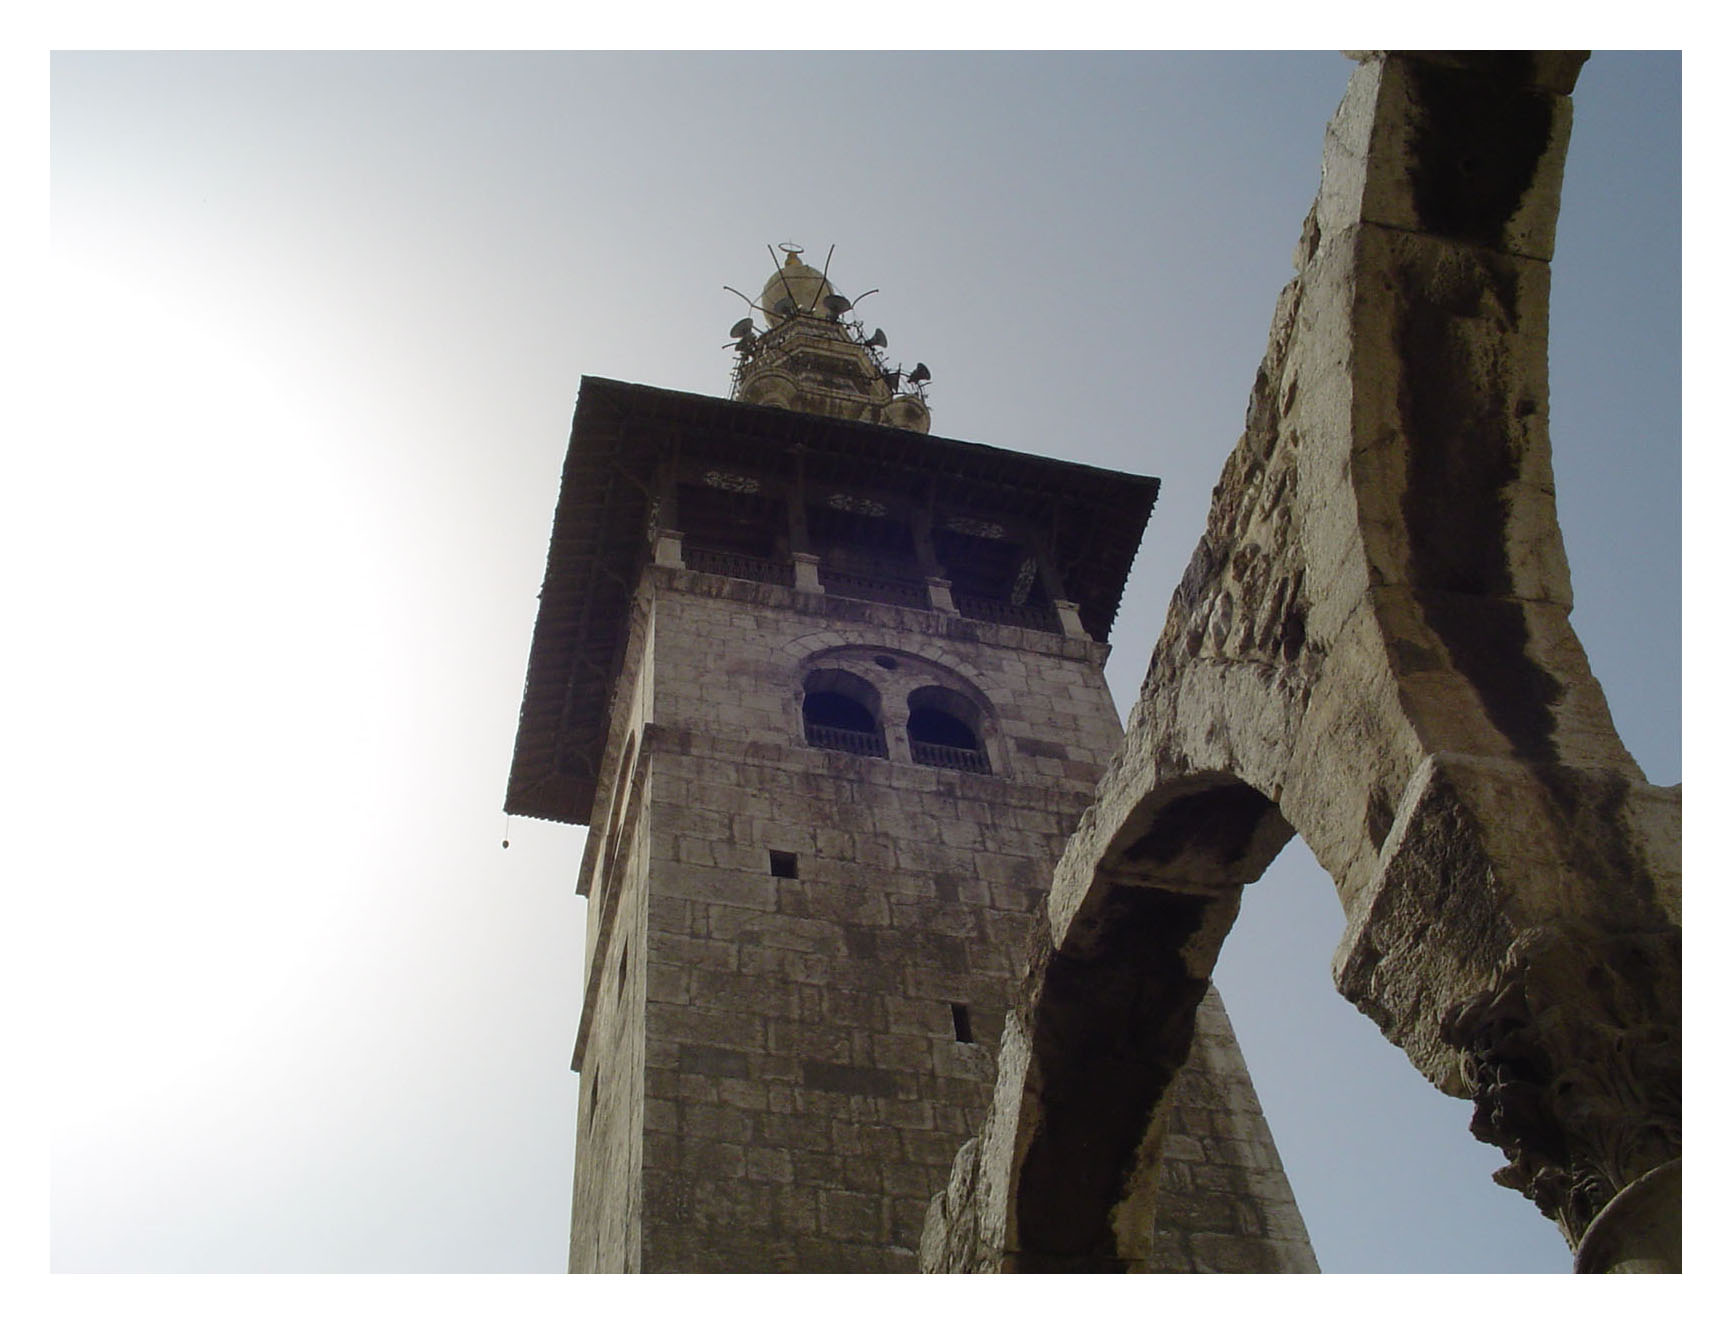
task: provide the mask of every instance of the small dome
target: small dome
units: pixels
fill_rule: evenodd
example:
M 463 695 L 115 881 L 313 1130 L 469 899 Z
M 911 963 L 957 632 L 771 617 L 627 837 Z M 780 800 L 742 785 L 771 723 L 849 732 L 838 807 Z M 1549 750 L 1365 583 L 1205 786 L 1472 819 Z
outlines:
M 765 283 L 759 303 L 773 325 L 780 324 L 788 315 L 790 303 L 801 311 L 831 320 L 836 317 L 824 304 L 824 299 L 836 292 L 821 272 L 801 262 L 797 254 L 790 252 L 784 265 Z

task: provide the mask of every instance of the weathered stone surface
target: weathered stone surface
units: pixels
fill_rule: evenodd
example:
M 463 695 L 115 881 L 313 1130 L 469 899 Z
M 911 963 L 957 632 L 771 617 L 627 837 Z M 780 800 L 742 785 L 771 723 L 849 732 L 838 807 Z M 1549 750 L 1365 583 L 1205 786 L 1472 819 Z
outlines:
M 643 573 L 600 795 L 611 810 L 593 826 L 583 886 L 591 899 L 589 991 L 578 1044 L 584 1103 L 577 1148 L 571 1264 L 576 1271 L 912 1271 L 929 1199 L 944 1186 L 955 1149 L 985 1113 L 997 1080 L 993 1055 L 1059 855 L 1122 731 L 1102 674 L 1104 646 L 1064 635 L 957 619 L 652 563 Z M 1311 1266 L 1299 1221 L 1265 1223 L 1269 1184 L 1287 1190 L 1223 1015 L 1209 1010 L 1214 1057 L 1186 1068 L 1196 1127 L 1175 1129 L 1198 1150 L 1179 1178 L 1195 1188 L 1157 1222 L 1170 1263 L 1186 1270 Z M 989 774 L 914 762 L 905 719 L 885 722 L 883 758 L 812 747 L 804 735 L 801 681 L 816 671 L 868 684 L 885 714 L 908 713 L 915 696 L 939 683 L 976 707 Z
M 1326 136 L 1324 180 L 1296 252 L 1297 277 L 1280 297 L 1241 440 L 1225 465 L 1202 540 L 1178 589 L 1122 746 L 1059 863 L 1030 975 L 1006 1028 L 993 1107 L 929 1212 L 921 1259 L 928 1270 L 1168 1268 L 1177 1261 L 1162 1220 L 1178 1209 L 1194 1222 L 1190 1241 L 1231 1232 L 1220 1173 L 1176 1171 L 1185 1147 L 1169 1147 L 1197 1005 L 1240 893 L 1296 830 L 1336 881 L 1346 917 L 1336 983 L 1442 1090 L 1475 1099 L 1474 1133 L 1511 1158 L 1497 1179 L 1527 1193 L 1573 1244 L 1620 1192 L 1640 1187 L 1583 1267 L 1663 1263 L 1665 1185 L 1643 1181 L 1679 1158 L 1679 792 L 1648 785 L 1620 741 L 1569 621 L 1570 581 L 1552 500 L 1545 351 L 1548 268 L 1578 55 L 1377 53 L 1363 58 Z

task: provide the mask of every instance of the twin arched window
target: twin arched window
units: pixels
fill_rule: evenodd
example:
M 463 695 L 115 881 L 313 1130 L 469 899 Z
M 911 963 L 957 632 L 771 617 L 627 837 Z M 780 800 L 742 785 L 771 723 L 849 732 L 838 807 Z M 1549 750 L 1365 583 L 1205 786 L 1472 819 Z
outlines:
M 802 706 L 805 739 L 811 747 L 879 758 L 890 757 L 883 723 L 882 702 L 876 687 L 851 672 L 837 668 L 817 669 L 806 676 Z M 990 775 L 991 767 L 983 737 L 983 715 L 978 704 L 954 690 L 935 685 L 917 688 L 908 695 L 907 737 L 910 756 L 916 764 Z

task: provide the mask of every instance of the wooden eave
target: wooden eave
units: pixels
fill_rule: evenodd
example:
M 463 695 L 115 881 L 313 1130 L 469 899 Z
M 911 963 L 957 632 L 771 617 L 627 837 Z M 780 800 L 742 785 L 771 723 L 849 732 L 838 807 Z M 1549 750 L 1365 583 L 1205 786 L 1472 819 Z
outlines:
M 599 781 L 613 692 L 626 646 L 632 597 L 649 554 L 649 505 L 663 463 L 705 461 L 788 480 L 802 467 L 806 484 L 898 494 L 945 511 L 1051 531 L 1050 553 L 1090 635 L 1106 640 L 1159 488 L 1159 480 L 886 427 L 585 376 L 580 388 L 554 519 L 505 802 L 509 814 L 587 825 Z

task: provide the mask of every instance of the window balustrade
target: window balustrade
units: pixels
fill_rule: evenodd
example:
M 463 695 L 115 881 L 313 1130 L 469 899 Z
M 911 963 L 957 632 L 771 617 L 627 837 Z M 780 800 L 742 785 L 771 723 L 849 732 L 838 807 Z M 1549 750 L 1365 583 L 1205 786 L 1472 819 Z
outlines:
M 898 577 L 840 570 L 829 566 L 820 568 L 820 577 L 826 593 L 834 596 L 926 610 L 931 607 L 926 584 Z
M 910 739 L 910 749 L 913 762 L 925 766 L 990 775 L 991 771 L 990 762 L 983 751 L 917 741 Z
M 1051 633 L 1060 633 L 1060 624 L 1055 611 L 1049 603 L 1034 603 L 1014 604 L 1007 601 L 957 593 L 953 591 L 953 597 L 959 613 L 967 618 L 990 623 L 1033 629 Z
M 736 552 L 692 546 L 688 543 L 683 550 L 685 564 L 687 569 L 733 578 L 790 587 L 794 584 L 794 568 L 790 562 L 780 562 Z
M 889 757 L 886 741 L 883 731 L 862 731 L 822 725 L 809 721 L 805 722 L 805 734 L 808 745 L 814 748 L 882 759 Z

